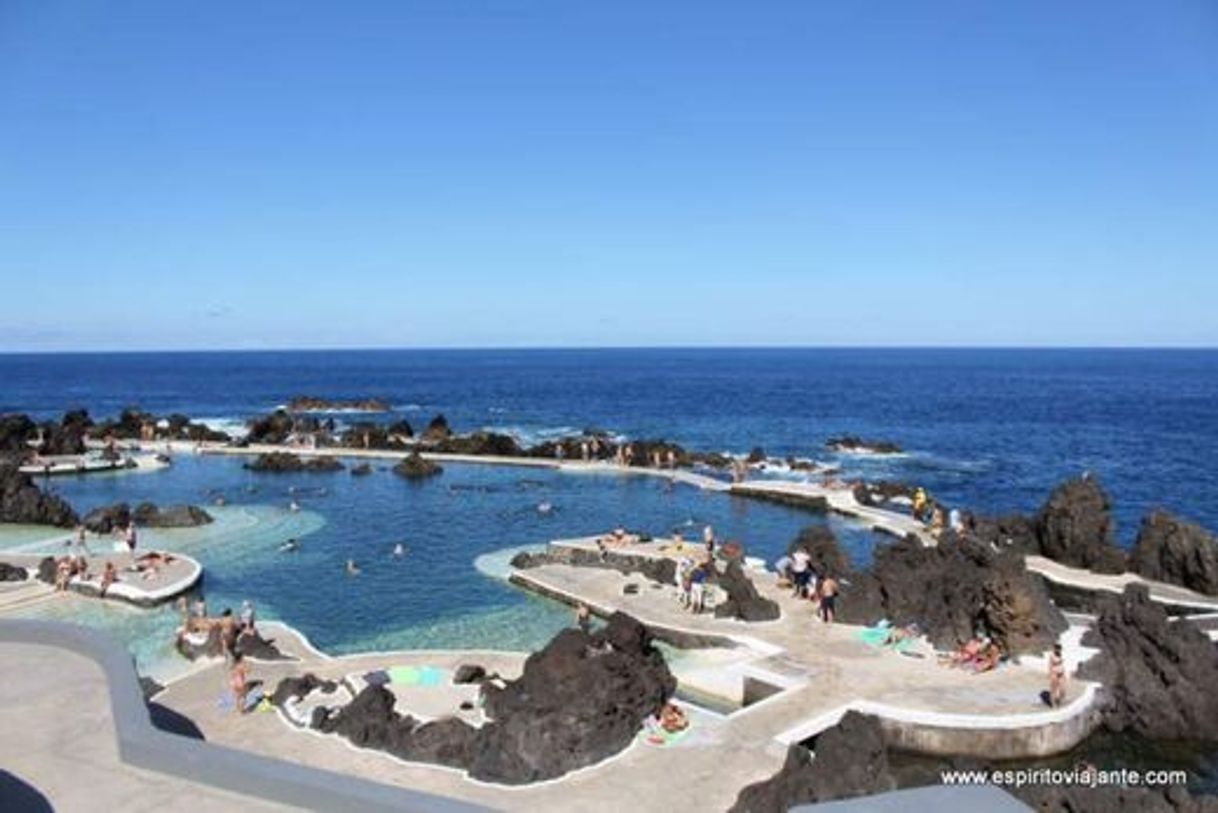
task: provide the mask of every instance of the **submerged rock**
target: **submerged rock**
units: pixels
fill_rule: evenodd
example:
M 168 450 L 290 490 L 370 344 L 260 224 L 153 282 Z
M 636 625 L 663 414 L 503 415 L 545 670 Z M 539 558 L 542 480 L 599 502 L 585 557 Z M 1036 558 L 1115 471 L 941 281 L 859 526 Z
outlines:
M 1162 606 L 1151 601 L 1145 585 L 1129 585 L 1120 596 L 1106 595 L 1096 598 L 1097 618 L 1091 630 L 1084 636 L 1083 644 L 1101 649 L 1100 653 L 1082 665 L 1079 675 L 1102 682 L 1106 697 L 1105 724 L 1114 731 L 1131 730 L 1152 738 L 1218 740 L 1218 696 L 1212 689 L 1218 685 L 1218 651 L 1205 633 L 1188 621 L 1172 622 Z
M 1061 563 L 1105 573 L 1121 573 L 1125 568 L 1125 553 L 1112 544 L 1114 529 L 1109 498 L 1094 477 L 1084 476 L 1061 483 L 1052 493 L 1035 520 L 1036 533 L 1041 554 Z
M 769 779 L 747 786 L 740 793 L 729 813 L 776 813 L 800 805 L 886 792 L 895 789 L 896 783 L 889 766 L 886 740 L 877 718 L 849 710 L 839 723 L 818 735 L 814 740 L 815 757 L 802 745 L 791 745 L 783 769 Z
M 371 464 L 367 462 L 361 462 L 352 467 L 349 473 L 353 476 L 363 476 L 370 475 L 373 471 Z
M 245 468 L 252 471 L 276 473 L 293 472 L 330 472 L 344 469 L 343 463 L 332 457 L 303 457 L 287 452 L 272 452 L 260 455 L 253 461 L 245 464 Z
M 416 451 L 396 463 L 392 470 L 395 474 L 408 479 L 425 479 L 442 473 L 443 469 L 438 463 L 424 458 Z
M 77 521 L 77 515 L 68 503 L 58 496 L 45 493 L 35 485 L 30 477 L 20 471 L 17 463 L 0 461 L 0 522 L 72 527 Z
M 711 580 L 724 590 L 727 595 L 726 600 L 715 605 L 714 612 L 716 617 L 734 618 L 748 622 L 756 622 L 776 620 L 782 615 L 778 604 L 760 594 L 738 560 L 730 560 L 721 572 L 716 570 Z
M 1218 595 L 1218 539 L 1198 525 L 1181 520 L 1164 511 L 1154 511 L 1143 520 L 1131 557 L 1132 570 L 1147 578 L 1179 585 L 1207 595 Z

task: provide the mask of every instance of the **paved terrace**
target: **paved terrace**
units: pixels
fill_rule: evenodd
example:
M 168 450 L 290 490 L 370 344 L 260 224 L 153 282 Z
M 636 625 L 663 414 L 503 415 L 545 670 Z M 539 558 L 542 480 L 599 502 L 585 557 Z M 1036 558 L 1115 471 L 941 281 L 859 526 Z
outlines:
M 1148 587 L 1150 598 L 1159 603 L 1192 611 L 1218 612 L 1218 597 L 1210 596 L 1175 585 L 1148 579 L 1134 573 L 1108 574 L 1098 574 L 1085 569 L 1072 567 L 1038 555 L 1027 555 L 1024 560 L 1028 569 L 1041 575 L 1050 582 L 1072 588 L 1093 592 L 1107 592 L 1121 594 L 1128 584 L 1142 584 Z
M 762 499 L 780 497 L 808 500 L 825 499 L 831 511 L 860 521 L 877 530 L 900 537 L 912 533 L 929 546 L 936 543 L 923 524 L 906 514 L 860 504 L 849 488 L 824 486 L 816 483 L 765 479 L 749 479 L 739 483 L 732 483 L 687 469 L 679 469 L 625 466 L 606 461 L 561 460 L 546 458 L 448 454 L 420 451 L 420 457 L 442 463 L 512 466 L 552 469 L 570 473 L 601 473 L 658 477 L 706 490 Z M 203 454 L 254 455 L 286 451 L 305 457 L 327 457 L 399 460 L 405 455 L 402 451 L 369 450 L 323 447 L 315 450 L 265 444 L 254 444 L 247 447 L 227 446 L 186 446 Z
M 640 741 L 605 762 L 552 781 L 519 789 L 475 783 L 460 772 L 436 766 L 406 763 L 379 752 L 358 750 L 340 738 L 303 730 L 275 711 L 239 716 L 217 705 L 224 685 L 223 667 L 218 663 L 174 682 L 155 699 L 194 720 L 210 741 L 397 786 L 423 790 L 508 810 L 568 811 L 574 798 L 588 810 L 727 809 L 742 786 L 770 775 L 781 768 L 787 744 L 800 741 L 834 724 L 850 708 L 876 714 L 905 734 L 904 743 L 957 750 L 976 747 L 990 754 L 1028 755 L 1066 749 L 1087 733 L 1095 686 L 1072 682 L 1066 708 L 1048 711 L 1038 700 L 1046 680 L 1043 660 L 1032 658 L 980 676 L 942 667 L 930 656 L 919 658 L 873 649 L 858 640 L 859 627 L 822 624 L 814 619 L 811 604 L 793 599 L 770 578 L 758 576 L 760 592 L 781 603 L 782 619 L 755 625 L 680 610 L 673 587 L 652 587 L 646 580 L 600 569 L 549 565 L 516 573 L 513 580 L 558 599 L 586 602 L 601 615 L 624 609 L 658 630 L 717 640 L 735 649 L 716 649 L 690 669 L 678 657 L 675 668 L 682 681 L 712 692 L 739 689 L 746 676 L 785 690 L 727 715 L 686 703 L 693 724 L 690 734 L 675 746 L 656 748 Z M 510 678 L 519 673 L 524 653 L 442 651 L 377 653 L 330 659 L 284 626 L 266 631 L 300 662 L 256 664 L 252 674 L 272 689 L 283 677 L 311 672 L 334 679 L 393 666 L 431 666 L 445 671 L 444 685 L 433 689 L 396 690 L 399 711 L 426 719 L 457 714 L 463 689 L 448 685 L 448 676 L 459 664 L 476 663 Z M 641 545 L 623 552 L 654 555 L 658 545 Z M 622 594 L 630 582 L 642 585 L 637 595 Z

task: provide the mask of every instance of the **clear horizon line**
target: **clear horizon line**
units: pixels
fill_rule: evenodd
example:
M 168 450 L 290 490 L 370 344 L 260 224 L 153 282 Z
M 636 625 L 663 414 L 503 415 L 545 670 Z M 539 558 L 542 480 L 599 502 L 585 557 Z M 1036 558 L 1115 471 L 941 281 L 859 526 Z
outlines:
M 92 348 L 82 349 L 58 348 L 11 350 L 0 350 L 0 356 L 69 355 L 265 353 L 380 352 L 502 352 L 606 351 L 625 350 L 658 351 L 718 350 L 723 351 L 750 350 L 921 350 L 1051 350 L 1073 351 L 1096 350 L 1127 351 L 1203 351 L 1218 350 L 1218 345 L 1204 344 L 916 344 L 897 345 L 877 344 L 733 344 L 575 345 L 372 345 L 232 347 L 164 348 Z

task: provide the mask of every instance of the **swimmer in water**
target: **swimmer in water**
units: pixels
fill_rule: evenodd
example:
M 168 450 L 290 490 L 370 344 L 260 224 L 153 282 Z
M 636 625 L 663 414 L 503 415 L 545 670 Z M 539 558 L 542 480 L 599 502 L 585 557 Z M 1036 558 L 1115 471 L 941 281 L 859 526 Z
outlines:
M 547 514 L 553 511 L 553 506 L 549 501 L 544 501 L 538 504 L 537 509 L 538 513 Z
M 299 549 L 299 544 L 296 538 L 291 538 L 280 545 L 278 550 L 281 552 L 297 552 Z
M 402 543 L 397 543 L 394 548 L 392 554 L 396 558 L 400 558 L 404 556 L 407 551 Z
M 300 509 L 300 505 L 294 500 L 292 500 L 289 505 L 289 510 L 292 512 L 298 512 Z
M 345 566 L 345 571 L 348 576 L 354 576 L 359 575 L 360 571 L 353 559 L 348 559 Z

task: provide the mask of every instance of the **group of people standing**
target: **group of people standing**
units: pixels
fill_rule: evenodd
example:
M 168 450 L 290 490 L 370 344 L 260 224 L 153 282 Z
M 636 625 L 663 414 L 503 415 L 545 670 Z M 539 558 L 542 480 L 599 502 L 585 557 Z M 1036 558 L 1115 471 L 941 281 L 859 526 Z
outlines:
M 780 583 L 784 581 L 793 587 L 793 597 L 815 602 L 818 617 L 825 623 L 832 623 L 835 619 L 836 603 L 840 588 L 836 579 L 829 572 L 819 573 L 813 567 L 810 554 L 804 548 L 798 548 L 790 554 L 779 559 L 775 566 L 779 575 Z

